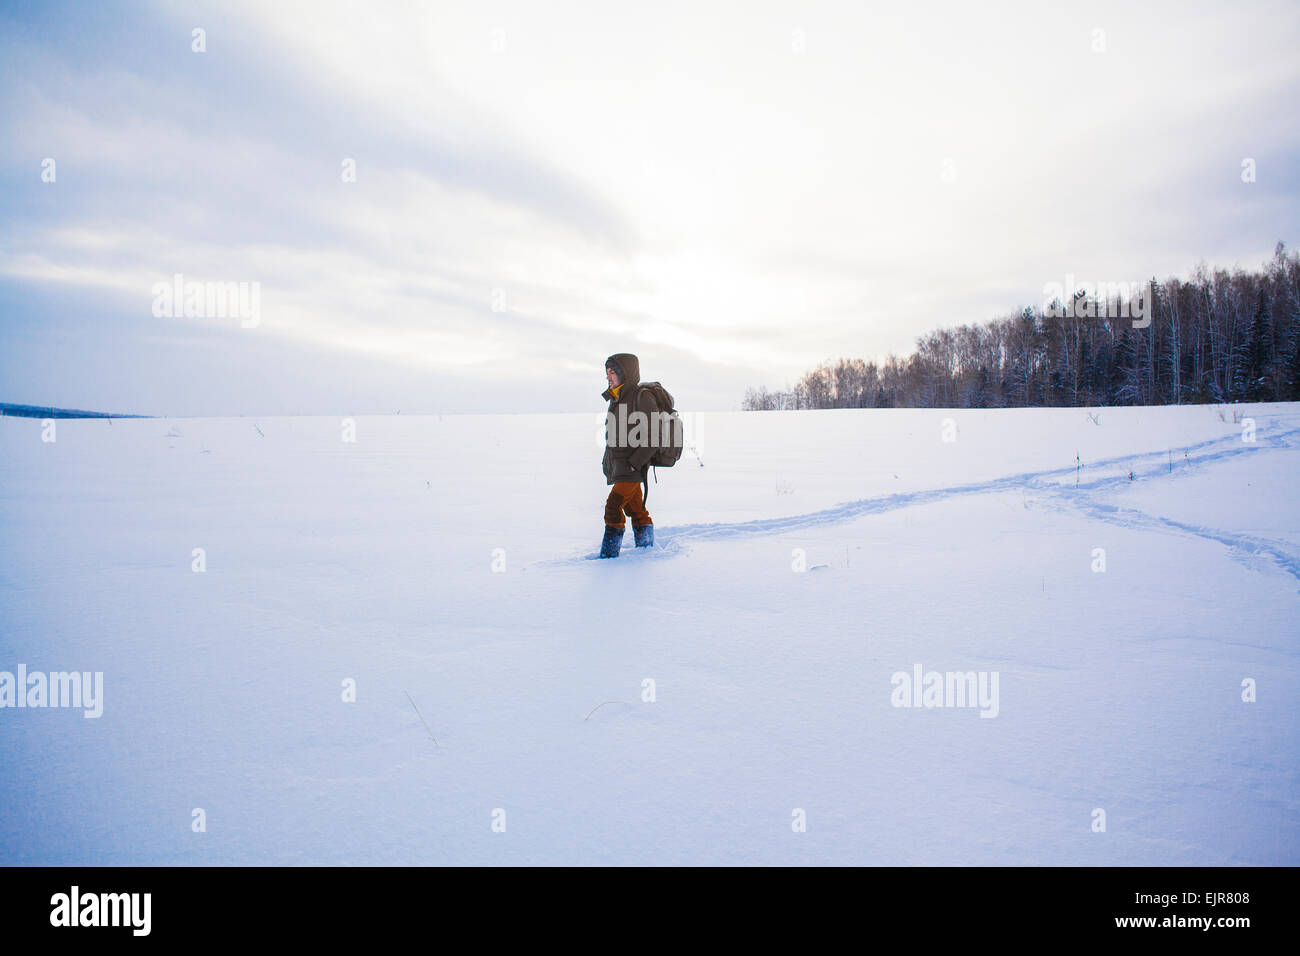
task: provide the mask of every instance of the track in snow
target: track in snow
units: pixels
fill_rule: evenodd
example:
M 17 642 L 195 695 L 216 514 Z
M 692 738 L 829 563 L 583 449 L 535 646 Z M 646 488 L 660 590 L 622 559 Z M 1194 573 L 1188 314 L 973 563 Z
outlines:
M 1027 472 L 976 483 L 850 501 L 805 514 L 730 523 L 705 523 L 656 527 L 656 543 L 653 551 L 625 549 L 618 560 L 634 556 L 638 561 L 689 553 L 689 542 L 777 534 L 846 522 L 865 516 L 966 496 L 1028 489 L 1047 494 L 1092 519 L 1150 530 L 1192 535 L 1271 558 L 1288 573 L 1300 579 L 1300 558 L 1281 542 L 1179 522 L 1129 508 L 1122 508 L 1089 499 L 1094 492 L 1124 487 L 1132 482 L 1127 473 L 1080 481 L 1077 485 L 1067 482 L 1077 469 L 1069 467 L 1033 472 Z M 1244 454 L 1295 447 L 1290 440 L 1300 434 L 1300 429 L 1292 429 L 1273 435 L 1261 435 L 1255 443 L 1245 443 L 1237 436 L 1226 436 L 1183 447 L 1184 456 L 1175 473 L 1180 475 Z M 1087 470 L 1125 468 L 1136 478 L 1156 478 L 1168 474 L 1168 450 L 1130 454 L 1088 463 Z M 594 551 L 541 563 L 533 566 L 573 565 L 581 561 L 599 559 Z

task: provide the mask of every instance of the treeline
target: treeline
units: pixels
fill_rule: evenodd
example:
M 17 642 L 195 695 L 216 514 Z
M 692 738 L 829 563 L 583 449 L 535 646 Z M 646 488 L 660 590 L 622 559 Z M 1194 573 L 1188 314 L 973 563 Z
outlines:
M 20 417 L 60 419 L 79 418 L 117 418 L 121 419 L 150 417 L 141 415 L 122 415 L 118 414 L 40 406 L 5 403 L 0 403 L 0 417 Z
M 1196 269 L 1189 281 L 1155 279 L 1129 302 L 1096 292 L 1066 296 L 1072 301 L 1023 311 L 985 324 L 938 330 L 918 338 L 916 351 L 905 359 L 891 355 L 881 364 L 856 358 L 823 363 L 787 390 L 747 389 L 743 410 L 903 407 L 1105 406 L 1300 400 L 1300 258 L 1278 243 L 1274 257 L 1256 272 Z M 1137 328 L 1129 312 L 1141 309 Z

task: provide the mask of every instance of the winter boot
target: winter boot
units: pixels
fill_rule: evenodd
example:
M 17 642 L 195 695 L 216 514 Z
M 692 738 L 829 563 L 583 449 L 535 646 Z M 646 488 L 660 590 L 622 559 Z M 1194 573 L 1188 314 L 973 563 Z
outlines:
M 606 525 L 599 555 L 600 558 L 613 558 L 619 556 L 624 533 L 624 529 Z
M 653 524 L 648 524 L 643 526 L 633 525 L 634 537 L 636 547 L 649 547 L 653 546 Z

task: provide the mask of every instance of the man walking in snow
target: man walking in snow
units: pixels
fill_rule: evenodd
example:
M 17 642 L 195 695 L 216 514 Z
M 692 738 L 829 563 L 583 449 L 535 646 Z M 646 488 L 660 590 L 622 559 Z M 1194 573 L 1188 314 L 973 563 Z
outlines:
M 609 387 L 601 396 L 609 402 L 606 432 L 606 445 L 602 467 L 608 484 L 613 486 L 607 499 L 604 512 L 605 530 L 600 551 L 601 558 L 618 557 L 625 530 L 625 515 L 631 518 L 636 548 L 653 546 L 653 522 L 644 505 L 642 485 L 649 462 L 656 451 L 649 440 L 636 440 L 638 430 L 630 426 L 635 412 L 644 412 L 646 422 L 659 411 L 653 396 L 638 387 L 640 380 L 639 359 L 631 353 L 617 353 L 606 359 L 605 368 Z

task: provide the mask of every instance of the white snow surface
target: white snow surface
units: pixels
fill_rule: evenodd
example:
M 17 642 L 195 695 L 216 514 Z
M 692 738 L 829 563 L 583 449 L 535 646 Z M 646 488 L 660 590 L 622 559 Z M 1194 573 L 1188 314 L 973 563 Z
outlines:
M 650 487 L 657 546 L 592 561 L 602 530 L 601 411 L 588 415 L 357 417 L 351 443 L 339 418 L 63 420 L 47 442 L 39 420 L 0 418 L 0 670 L 103 672 L 103 716 L 55 707 L 0 708 L 0 864 L 675 864 L 1300 865 L 1300 405 L 1100 409 L 943 410 L 865 410 L 687 415 L 691 449 Z M 997 674 L 998 707 L 896 707 L 894 674 L 927 671 Z

